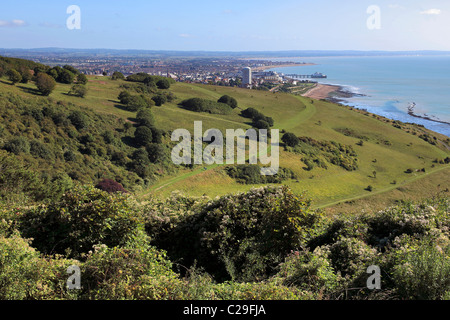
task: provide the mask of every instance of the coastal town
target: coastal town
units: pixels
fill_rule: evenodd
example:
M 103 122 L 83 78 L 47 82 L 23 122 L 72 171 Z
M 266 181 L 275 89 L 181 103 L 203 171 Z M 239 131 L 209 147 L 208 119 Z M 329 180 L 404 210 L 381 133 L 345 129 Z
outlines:
M 59 66 L 70 65 L 87 75 L 100 76 L 110 76 L 115 72 L 119 72 L 126 76 L 137 73 L 146 73 L 150 75 L 169 77 L 178 82 L 207 84 L 223 86 L 231 86 L 259 90 L 263 90 L 275 92 L 285 92 L 303 95 L 314 88 L 315 98 L 323 98 L 323 95 L 316 96 L 318 92 L 331 87 L 318 86 L 316 80 L 328 77 L 318 72 L 311 74 L 284 74 L 271 69 L 286 67 L 310 66 L 315 64 L 306 62 L 278 61 L 270 59 L 235 57 L 184 57 L 133 53 L 134 54 L 99 54 L 86 56 L 82 54 L 38 52 L 22 54 L 15 52 L 2 52 L 4 56 L 12 55 L 52 66 Z

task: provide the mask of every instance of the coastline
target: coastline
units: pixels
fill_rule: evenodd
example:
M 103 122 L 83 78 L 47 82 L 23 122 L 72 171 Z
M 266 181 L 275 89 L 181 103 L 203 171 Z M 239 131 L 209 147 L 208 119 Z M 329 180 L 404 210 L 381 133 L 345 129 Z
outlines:
M 317 83 L 317 85 L 312 88 L 302 95 L 302 96 L 307 97 L 314 99 L 320 100 L 323 99 L 331 99 L 330 95 L 335 92 L 342 91 L 342 87 L 335 85 L 323 84 Z
M 319 100 L 323 99 L 333 103 L 345 105 L 345 98 L 349 98 L 359 96 L 364 96 L 364 95 L 351 92 L 345 89 L 343 86 L 317 83 L 317 85 L 302 95 L 302 96 L 310 98 Z M 425 115 L 419 115 L 414 112 L 414 107 L 409 107 L 407 114 L 412 117 L 433 122 L 443 124 L 450 125 L 450 123 L 442 120 L 430 118 Z

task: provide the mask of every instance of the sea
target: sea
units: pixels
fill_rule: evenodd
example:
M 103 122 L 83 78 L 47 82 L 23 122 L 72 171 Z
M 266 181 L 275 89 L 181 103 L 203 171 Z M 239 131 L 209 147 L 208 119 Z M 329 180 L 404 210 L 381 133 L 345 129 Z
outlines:
M 428 56 L 378 56 L 320 57 L 271 59 L 275 61 L 286 61 L 315 63 L 311 66 L 300 66 L 276 68 L 270 70 L 286 74 L 311 74 L 318 72 L 327 75 L 327 79 L 312 79 L 320 83 L 337 85 L 342 86 L 344 90 L 356 94 L 349 98 L 343 98 L 343 104 L 353 106 L 394 120 L 422 124 L 427 128 L 450 137 L 450 56 Z M 412 106 L 414 114 L 437 121 L 426 120 L 409 115 L 407 109 Z

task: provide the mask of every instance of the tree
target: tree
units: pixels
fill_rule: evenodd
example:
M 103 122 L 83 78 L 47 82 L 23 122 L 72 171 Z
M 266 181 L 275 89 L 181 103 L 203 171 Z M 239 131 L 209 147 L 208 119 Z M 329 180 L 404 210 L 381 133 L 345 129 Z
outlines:
M 76 79 L 77 83 L 77 84 L 86 85 L 88 82 L 88 80 L 85 74 L 81 73 L 79 74 L 78 75 Z
M 131 96 L 131 94 L 127 91 L 123 91 L 119 94 L 118 98 L 121 104 L 127 105 L 129 103 Z
M 68 65 L 66 65 L 62 68 L 66 70 L 67 70 L 75 75 L 78 75 L 80 73 L 77 69 L 72 66 Z
M 19 69 L 19 73 L 20 73 L 22 78 L 20 82 L 25 84 L 32 79 L 32 74 L 30 70 L 26 67 L 22 67 Z
M 51 93 L 54 89 L 56 85 L 56 82 L 53 77 L 45 73 L 38 73 L 37 77 L 36 78 L 36 85 L 39 91 L 42 95 L 47 96 L 51 94 Z
M 146 109 L 141 109 L 137 114 L 136 118 L 139 125 L 140 126 L 145 126 L 150 128 L 154 126 L 155 124 L 155 120 L 153 114 L 150 109 L 144 108 Z
M 236 99 L 230 96 L 226 95 L 225 95 L 220 98 L 219 98 L 218 102 L 224 103 L 229 105 L 230 107 L 234 109 L 238 107 L 238 103 Z
M 269 123 L 264 120 L 257 120 L 257 121 L 253 123 L 253 126 L 258 129 L 264 129 L 269 130 L 270 128 L 270 127 Z
M 170 87 L 170 83 L 168 79 L 162 79 L 158 81 L 157 80 L 156 84 L 159 89 L 169 89 Z
M 58 75 L 57 81 L 61 83 L 68 84 L 74 83 L 73 82 L 75 78 L 75 74 L 66 69 L 61 69 L 61 71 Z
M 12 69 L 7 72 L 8 79 L 12 82 L 13 86 L 14 85 L 22 80 L 22 78 L 21 74 L 17 71 L 13 69 Z
M 125 79 L 125 77 L 121 72 L 115 71 L 112 75 L 111 79 L 114 80 L 121 80 Z
M 300 140 L 299 139 L 295 134 L 291 133 L 285 133 L 282 138 L 282 142 L 286 144 L 287 146 L 291 147 L 295 147 L 299 144 Z
M 84 85 L 78 84 L 74 84 L 76 85 L 73 85 L 68 93 L 70 95 L 78 96 L 79 97 L 84 98 L 87 93 L 87 89 Z
M 166 96 L 159 94 L 154 96 L 153 95 L 152 99 L 154 102 L 156 106 L 162 106 L 165 102 L 166 104 L 167 100 Z
M 137 128 L 135 132 L 135 140 L 137 144 L 141 146 L 145 146 L 148 144 L 153 142 L 153 137 L 152 130 L 149 128 L 145 126 L 141 126 Z
M 167 157 L 168 159 L 168 152 L 166 148 L 163 145 L 155 143 L 151 143 L 146 146 L 146 149 L 148 153 L 149 160 L 153 163 L 158 163 L 163 162 Z
M 68 117 L 71 122 L 75 127 L 78 130 L 86 128 L 89 124 L 89 120 L 86 114 L 80 111 L 73 111 Z

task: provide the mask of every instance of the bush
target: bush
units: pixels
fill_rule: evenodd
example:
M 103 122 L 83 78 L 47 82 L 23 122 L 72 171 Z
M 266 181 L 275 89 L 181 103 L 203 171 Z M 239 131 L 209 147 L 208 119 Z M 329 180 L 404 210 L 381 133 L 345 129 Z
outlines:
M 113 72 L 113 73 L 111 77 L 112 80 L 121 80 L 125 79 L 124 75 L 120 72 L 117 71 Z
M 77 83 L 77 84 L 84 85 L 86 85 L 88 82 L 88 80 L 85 74 L 80 73 L 80 75 L 79 73 L 76 79 Z
M 141 146 L 145 146 L 148 144 L 153 142 L 153 136 L 152 131 L 149 127 L 145 126 L 141 126 L 136 129 L 135 134 L 134 133 L 136 143 Z
M 127 192 L 122 185 L 114 180 L 110 179 L 103 179 L 97 183 L 96 188 L 101 189 L 99 190 L 105 191 L 109 193 L 114 193 L 118 192 L 127 193 Z
M 86 114 L 80 111 L 73 111 L 68 117 L 74 127 L 78 130 L 80 130 L 88 127 L 89 125 L 89 120 Z
M 286 144 L 287 146 L 292 147 L 296 147 L 300 142 L 299 138 L 294 134 L 292 133 L 285 133 L 282 138 L 282 142 Z
M 5 74 L 9 77 L 8 78 L 12 83 L 14 85 L 22 80 L 22 76 L 21 75 L 17 70 L 11 69 Z
M 65 282 L 67 279 L 66 271 L 69 266 L 74 264 L 74 262 L 57 258 L 50 260 L 46 260 L 40 257 L 40 253 L 30 246 L 29 241 L 24 239 L 15 231 L 11 236 L 7 238 L 0 236 L 0 300 L 43 300 L 70 299 L 71 295 L 65 290 Z
M 8 151 L 17 155 L 21 153 L 29 153 L 30 151 L 30 144 L 27 138 L 26 138 L 22 136 L 18 136 L 20 137 L 13 138 L 10 140 L 5 144 L 4 149 Z
M 230 96 L 226 95 L 225 95 L 220 98 L 219 98 L 218 102 L 220 103 L 224 103 L 228 105 L 233 109 L 234 109 L 238 107 L 238 103 L 236 99 Z
M 103 300 L 173 300 L 182 299 L 184 287 L 182 282 L 178 279 L 176 274 L 171 270 L 172 264 L 166 257 L 164 253 L 149 245 L 148 240 L 145 236 L 140 235 L 122 247 L 109 248 L 105 246 L 96 246 L 93 252 L 89 254 L 86 261 L 82 267 L 83 286 L 81 294 L 82 299 Z
M 395 284 L 397 294 L 403 299 L 432 300 L 437 300 L 442 299 L 449 294 L 450 288 L 450 247 L 447 247 L 445 252 L 434 243 L 423 243 L 416 249 L 410 250 L 402 253 L 399 264 L 395 265 L 392 273 L 393 281 Z
M 87 253 L 95 244 L 104 244 L 112 247 L 125 244 L 138 230 L 144 227 L 138 215 L 134 212 L 126 195 L 119 193 L 112 194 L 92 187 L 85 187 L 77 187 L 65 193 L 59 201 L 51 203 L 47 206 L 43 205 L 33 208 L 25 212 L 21 219 L 20 229 L 23 235 L 34 239 L 32 245 L 40 251 L 48 254 L 57 253 L 80 259 L 83 253 Z
M 156 84 L 159 90 L 160 89 L 169 89 L 170 87 L 170 83 L 168 79 L 162 79 L 158 81 L 157 80 Z
M 47 96 L 51 94 L 51 93 L 54 89 L 56 85 L 56 81 L 50 76 L 44 73 L 39 73 L 36 78 L 36 85 L 38 89 L 41 93 L 42 95 Z
M 136 116 L 137 123 L 138 121 L 139 126 L 145 126 L 150 128 L 154 126 L 155 124 L 155 120 L 152 112 L 148 109 L 140 109 Z
M 207 112 L 213 114 L 230 114 L 232 110 L 230 106 L 226 104 L 208 100 L 200 98 L 191 98 L 181 102 L 181 105 L 185 108 L 191 111 L 198 112 Z
M 73 85 L 68 93 L 70 95 L 71 95 L 83 98 L 86 96 L 87 92 L 87 88 L 83 85 L 79 84 L 74 84 L 76 85 Z
M 295 196 L 287 187 L 264 187 L 232 196 L 224 196 L 205 205 L 195 214 L 182 217 L 180 222 L 169 231 L 164 231 L 155 238 L 157 246 L 166 249 L 170 257 L 188 267 L 196 261 L 198 266 L 203 268 L 217 280 L 258 281 L 274 274 L 277 265 L 284 260 L 290 251 L 297 247 L 308 237 L 320 215 L 315 214 L 309 211 L 310 202 L 302 197 Z

